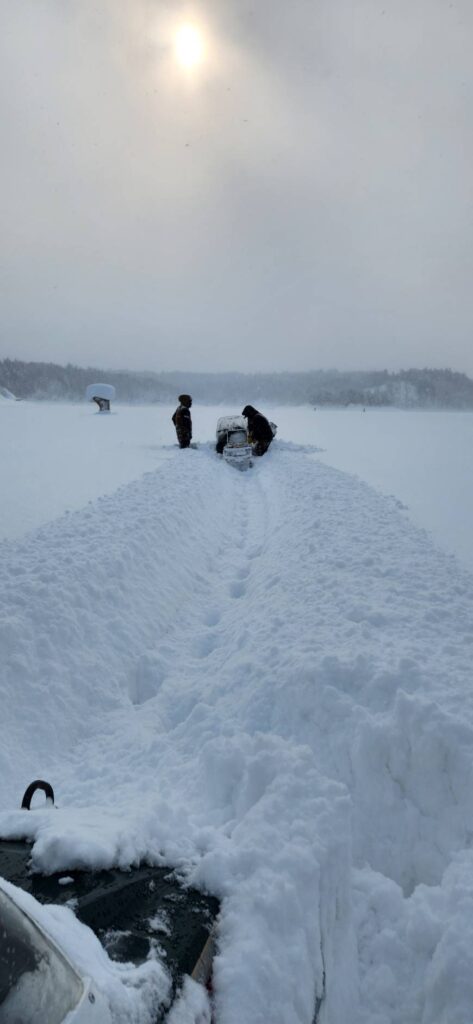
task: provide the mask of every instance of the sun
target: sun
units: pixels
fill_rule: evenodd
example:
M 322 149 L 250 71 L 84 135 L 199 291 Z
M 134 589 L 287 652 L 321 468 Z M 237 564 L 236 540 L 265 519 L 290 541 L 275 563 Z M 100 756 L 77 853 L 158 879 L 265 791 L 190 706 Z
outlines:
M 203 61 L 204 53 L 204 43 L 202 33 L 193 24 L 183 24 L 178 30 L 175 37 L 175 54 L 178 61 L 182 67 L 191 70 Z

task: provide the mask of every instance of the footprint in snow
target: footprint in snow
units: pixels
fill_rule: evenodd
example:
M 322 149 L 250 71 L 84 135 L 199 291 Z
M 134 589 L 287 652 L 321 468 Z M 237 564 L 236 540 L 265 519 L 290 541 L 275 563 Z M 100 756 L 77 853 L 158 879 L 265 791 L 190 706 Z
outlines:
M 221 617 L 220 612 L 216 609 L 210 609 L 205 615 L 203 620 L 203 624 L 209 627 L 213 627 L 217 625 L 220 621 Z

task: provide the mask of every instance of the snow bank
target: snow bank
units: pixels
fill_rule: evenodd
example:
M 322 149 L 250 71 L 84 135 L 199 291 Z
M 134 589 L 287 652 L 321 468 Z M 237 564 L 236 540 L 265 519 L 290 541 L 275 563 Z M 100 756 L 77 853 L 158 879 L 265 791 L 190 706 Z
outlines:
M 177 451 L 156 472 L 2 550 L 4 571 L 0 586 L 4 654 L 0 681 L 4 726 L 0 782 L 0 834 L 33 839 L 33 867 L 47 871 L 149 862 L 174 864 L 191 882 L 206 886 L 223 899 L 215 967 L 215 1001 L 219 1023 L 311 1024 L 317 998 L 324 997 L 321 1019 L 336 1024 L 359 1018 L 372 1024 L 442 1020 L 442 977 L 448 980 L 458 1021 L 469 994 L 463 955 L 470 931 L 459 894 L 469 892 L 468 823 L 471 818 L 473 598 L 470 577 L 411 525 L 396 500 L 381 497 L 359 481 L 316 462 L 310 451 L 276 442 L 249 474 L 235 474 L 208 449 Z M 27 783 L 41 775 L 55 785 L 58 809 L 15 810 Z
M 419 885 L 409 898 L 404 900 L 400 886 L 367 868 L 354 874 L 354 900 L 357 929 L 361 986 L 365 995 L 363 1017 L 367 1024 L 452 1024 L 463 1024 L 471 1019 L 471 1008 L 473 1004 L 473 977 L 471 969 L 471 951 L 473 939 L 473 855 L 469 850 L 456 854 L 438 886 Z
M 457 717 L 442 711 L 438 704 L 419 697 L 406 694 L 399 690 L 391 713 L 361 716 L 353 753 L 354 797 L 357 809 L 356 850 L 360 863 L 364 857 L 374 867 L 398 882 L 406 893 L 411 893 L 421 881 L 429 885 L 438 884 L 455 851 L 469 846 L 473 816 L 473 729 Z M 383 831 L 379 829 L 380 815 L 383 821 Z

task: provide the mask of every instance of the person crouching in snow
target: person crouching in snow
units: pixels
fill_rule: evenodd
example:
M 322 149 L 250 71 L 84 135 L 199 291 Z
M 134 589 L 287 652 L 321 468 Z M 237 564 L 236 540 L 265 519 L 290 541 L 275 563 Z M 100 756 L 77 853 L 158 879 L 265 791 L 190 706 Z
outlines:
M 178 397 L 179 405 L 172 416 L 172 420 L 175 426 L 179 448 L 189 448 L 192 437 L 192 423 L 190 409 L 192 403 L 192 399 L 190 395 L 183 394 Z
M 246 405 L 241 414 L 247 419 L 248 425 L 248 439 L 252 446 L 254 456 L 261 456 L 267 451 L 274 436 L 273 431 L 268 420 L 251 405 Z

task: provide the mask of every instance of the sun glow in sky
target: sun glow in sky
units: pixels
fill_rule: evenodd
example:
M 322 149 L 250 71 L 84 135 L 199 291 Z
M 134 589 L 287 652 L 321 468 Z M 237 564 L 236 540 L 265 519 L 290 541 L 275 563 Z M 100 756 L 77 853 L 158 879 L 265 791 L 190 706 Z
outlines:
M 188 69 L 192 69 L 202 62 L 204 55 L 204 43 L 202 34 L 198 28 L 191 24 L 187 23 L 182 25 L 177 31 L 175 39 L 175 52 L 177 59 L 181 66 Z
M 382 3 L 203 0 L 58 3 L 0 2 L 6 30 L 0 33 L 0 89 L 2 117 L 0 192 L 3 250 L 0 356 L 131 369 L 278 370 L 450 367 L 473 374 L 471 279 L 473 264 L 473 212 L 469 150 L 473 129 L 470 98 L 473 88 L 473 1 Z

